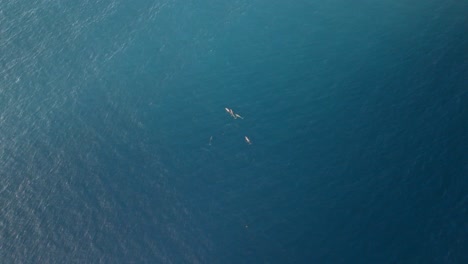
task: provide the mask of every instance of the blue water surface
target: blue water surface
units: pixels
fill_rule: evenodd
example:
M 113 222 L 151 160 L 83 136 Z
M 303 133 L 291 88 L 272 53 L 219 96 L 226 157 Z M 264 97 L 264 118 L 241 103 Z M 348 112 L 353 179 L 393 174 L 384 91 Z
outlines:
M 123 0 L 78 1 L 5 0 L 0 3 L 0 263 L 468 263 L 468 36 L 468 1 L 341 0 L 319 1 L 237 0 L 233 1 Z M 223 108 L 231 108 L 245 119 L 233 119 Z M 249 145 L 243 140 L 248 136 L 253 144 Z

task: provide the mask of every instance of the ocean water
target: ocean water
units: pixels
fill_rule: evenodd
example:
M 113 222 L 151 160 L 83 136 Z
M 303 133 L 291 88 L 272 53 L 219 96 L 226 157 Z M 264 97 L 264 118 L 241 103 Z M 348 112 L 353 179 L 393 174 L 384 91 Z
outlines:
M 372 0 L 284 1 L 98 0 L 94 1 L 0 0 L 0 263 L 468 263 L 468 2 L 459 0 L 437 1 Z M 233 119 L 223 108 L 231 108 L 245 119 Z M 244 136 L 251 138 L 251 146 L 244 141 Z

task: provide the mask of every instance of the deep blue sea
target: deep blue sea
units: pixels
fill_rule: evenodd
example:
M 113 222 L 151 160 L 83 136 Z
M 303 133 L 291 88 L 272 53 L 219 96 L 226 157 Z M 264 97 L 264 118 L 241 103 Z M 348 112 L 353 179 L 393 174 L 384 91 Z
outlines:
M 468 263 L 468 1 L 464 0 L 354 0 L 249 0 L 134 0 L 0 0 L 0 263 L 370 263 Z M 225 108 L 243 117 L 234 119 Z

